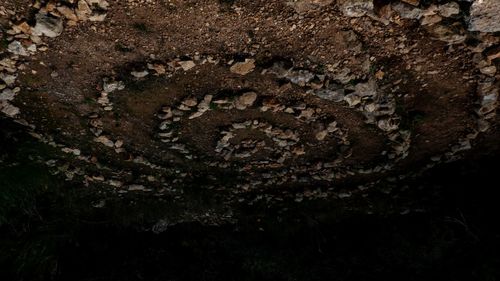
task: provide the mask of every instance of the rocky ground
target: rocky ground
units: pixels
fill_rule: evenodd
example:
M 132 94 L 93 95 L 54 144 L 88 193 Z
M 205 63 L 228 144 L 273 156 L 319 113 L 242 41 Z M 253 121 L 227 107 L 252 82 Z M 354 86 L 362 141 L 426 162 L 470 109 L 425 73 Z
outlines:
M 500 84 L 500 3 L 496 0 L 375 0 L 262 0 L 250 1 L 228 0 L 68 0 L 52 1 L 4 0 L 0 6 L 0 106 L 5 134 L 9 135 L 12 127 L 24 132 L 50 153 L 29 152 L 29 160 L 42 165 L 71 188 L 91 193 L 94 197 L 85 205 L 100 210 L 118 201 L 134 206 L 141 199 L 155 206 L 167 206 L 141 227 L 159 233 L 180 222 L 200 222 L 205 225 L 237 224 L 248 208 L 268 208 L 285 211 L 293 204 L 336 204 L 340 213 L 353 210 L 368 214 L 410 214 L 427 212 L 426 198 L 432 196 L 414 179 L 454 161 L 498 152 L 499 120 L 496 114 Z M 8 157 L 3 157 L 0 166 L 15 167 Z

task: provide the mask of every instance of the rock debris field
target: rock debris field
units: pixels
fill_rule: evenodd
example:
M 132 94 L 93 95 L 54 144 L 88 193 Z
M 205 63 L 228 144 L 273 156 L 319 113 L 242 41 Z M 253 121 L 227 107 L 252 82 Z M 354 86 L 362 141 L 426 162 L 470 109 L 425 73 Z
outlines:
M 0 111 L 4 116 L 22 125 L 32 136 L 57 151 L 49 157 L 34 157 L 66 180 L 109 196 L 151 196 L 181 201 L 187 200 L 185 194 L 195 186 L 222 200 L 222 205 L 268 203 L 289 199 L 298 202 L 320 198 L 345 200 L 366 194 L 382 182 L 397 182 L 416 175 L 443 163 L 458 160 L 481 139 L 498 130 L 497 107 L 500 84 L 500 2 L 496 0 L 431 1 L 425 0 L 378 1 L 360 0 L 258 0 L 254 1 L 178 0 L 80 0 L 42 1 L 4 0 L 0 5 Z M 232 209 L 228 206 L 216 217 L 212 208 L 194 216 L 196 220 L 214 222 L 232 218 Z M 398 191 L 388 190 L 387 197 Z

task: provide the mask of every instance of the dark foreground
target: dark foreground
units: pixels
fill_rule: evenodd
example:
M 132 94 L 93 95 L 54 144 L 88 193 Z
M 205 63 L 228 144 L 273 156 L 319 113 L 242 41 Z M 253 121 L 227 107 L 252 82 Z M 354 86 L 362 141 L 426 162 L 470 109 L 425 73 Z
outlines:
M 279 213 L 263 208 L 242 211 L 240 222 L 236 225 L 206 226 L 196 223 L 178 224 L 159 234 L 141 229 L 141 223 L 148 221 L 153 210 L 143 210 L 140 204 L 135 207 L 124 207 L 117 203 L 98 208 L 89 207 L 95 198 L 83 188 L 70 186 L 57 178 L 49 175 L 46 167 L 32 160 L 33 155 L 49 153 L 18 131 L 16 127 L 1 120 L 0 158 L 0 280 L 342 280 L 498 280 L 500 276 L 500 224 L 498 218 L 498 166 L 500 154 L 493 152 L 437 168 L 419 180 L 428 194 L 424 210 L 404 215 L 380 212 L 368 215 L 361 212 L 329 213 L 307 205 L 292 208 L 288 211 Z M 420 198 L 410 198 L 418 204 Z

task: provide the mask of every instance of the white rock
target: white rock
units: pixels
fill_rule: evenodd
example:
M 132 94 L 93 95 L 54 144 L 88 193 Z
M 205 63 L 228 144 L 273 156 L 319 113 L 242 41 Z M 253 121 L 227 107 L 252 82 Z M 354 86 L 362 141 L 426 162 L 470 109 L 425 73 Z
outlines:
M 361 98 L 357 95 L 353 93 L 345 96 L 344 99 L 348 104 L 350 107 L 355 106 L 361 103 Z
M 4 73 L 0 73 L 0 79 L 2 80 L 9 86 L 13 85 L 15 82 L 17 77 L 16 75 L 12 75 Z
M 101 143 L 106 146 L 109 147 L 114 147 L 114 142 L 110 140 L 110 139 L 105 136 L 100 136 L 96 138 L 95 141 Z
M 20 109 L 18 107 L 14 106 L 9 103 L 3 103 L 3 105 L 0 105 L 1 109 L 1 111 L 5 114 L 10 117 L 13 117 L 20 113 Z
M 12 41 L 8 46 L 8 51 L 14 54 L 22 56 L 27 56 L 29 55 L 23 45 L 18 41 Z
M 361 17 L 365 15 L 366 13 L 370 13 L 373 12 L 374 7 L 373 2 L 372 0 L 341 0 L 339 1 L 340 3 L 341 9 L 344 15 L 348 17 Z
M 184 71 L 187 71 L 195 67 L 197 65 L 191 60 L 187 61 L 182 61 L 178 62 L 181 67 Z
M 148 75 L 150 73 L 146 70 L 138 72 L 137 71 L 133 71 L 132 70 L 131 75 L 137 78 L 142 78 Z
M 36 35 L 44 35 L 51 38 L 59 36 L 62 33 L 63 29 L 63 23 L 61 19 L 52 17 L 46 14 L 39 12 L 36 16 L 36 24 L 33 30 Z
M 104 92 L 109 93 L 110 93 L 117 90 L 123 90 L 125 87 L 124 83 L 122 81 L 118 81 L 108 82 L 105 81 L 103 84 L 103 88 Z
M 4 89 L 0 94 L 0 101 L 12 101 L 16 95 L 14 91 L 8 88 L 6 89 Z

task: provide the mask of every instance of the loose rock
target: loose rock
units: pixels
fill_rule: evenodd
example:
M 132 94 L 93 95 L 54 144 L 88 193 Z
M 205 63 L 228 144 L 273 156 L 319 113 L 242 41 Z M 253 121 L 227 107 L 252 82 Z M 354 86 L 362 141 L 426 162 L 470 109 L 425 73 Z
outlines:
M 242 75 L 245 75 L 253 71 L 255 67 L 255 60 L 253 59 L 245 59 L 245 61 L 243 62 L 238 62 L 231 66 L 230 70 L 233 74 L 234 73 Z

